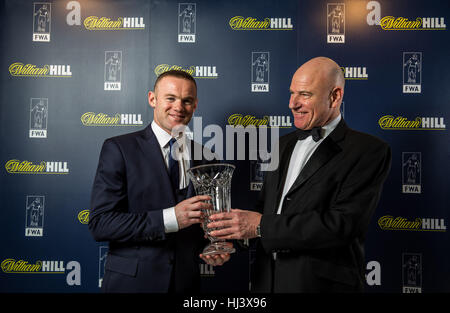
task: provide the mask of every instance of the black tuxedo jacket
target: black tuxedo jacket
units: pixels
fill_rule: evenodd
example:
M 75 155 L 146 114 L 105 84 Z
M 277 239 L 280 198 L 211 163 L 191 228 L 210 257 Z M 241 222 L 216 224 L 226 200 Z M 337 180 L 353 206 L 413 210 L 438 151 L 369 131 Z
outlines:
M 276 214 L 281 196 L 291 155 L 297 140 L 297 134 L 294 132 L 280 138 L 280 164 L 277 170 L 267 173 L 257 206 L 258 210 L 263 214 L 261 221 L 261 230 L 262 238 L 257 242 L 256 259 L 252 267 L 252 291 L 265 293 L 322 292 L 362 291 L 364 287 L 365 267 L 364 244 L 366 231 L 380 197 L 383 183 L 389 172 L 391 160 L 391 151 L 388 145 L 375 137 L 352 130 L 341 120 L 334 131 L 323 140 L 304 167 L 284 199 L 281 214 Z M 277 252 L 277 259 L 273 261 L 272 252 Z
M 105 140 L 101 150 L 97 171 L 92 189 L 89 228 L 96 241 L 109 241 L 109 250 L 105 265 L 105 272 L 101 289 L 106 292 L 123 292 L 127 293 L 144 292 L 169 292 L 169 286 L 175 286 L 175 292 L 195 292 L 199 290 L 200 277 L 199 270 L 199 254 L 206 244 L 200 224 L 196 224 L 174 233 L 165 234 L 162 210 L 174 206 L 181 200 L 196 195 L 191 182 L 186 195 L 181 199 L 172 189 L 167 168 L 156 137 L 150 125 L 143 130 Z M 190 166 L 195 166 L 201 163 L 193 160 Z

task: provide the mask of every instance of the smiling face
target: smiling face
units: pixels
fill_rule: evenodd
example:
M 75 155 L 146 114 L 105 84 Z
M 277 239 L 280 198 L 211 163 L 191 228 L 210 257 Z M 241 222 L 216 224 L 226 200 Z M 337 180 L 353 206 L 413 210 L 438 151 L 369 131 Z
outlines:
M 148 100 L 151 107 L 154 108 L 154 121 L 163 129 L 170 134 L 173 128 L 177 125 L 187 125 L 191 119 L 198 103 L 197 96 L 196 87 L 193 82 L 186 79 L 170 76 L 166 76 L 160 80 L 155 88 L 155 91 L 150 91 L 148 95 Z
M 293 114 L 295 126 L 300 129 L 307 130 L 312 129 L 313 127 L 326 125 L 339 115 L 339 110 L 343 95 L 343 79 L 341 71 L 338 65 L 329 59 L 323 58 L 316 58 L 307 62 L 299 68 L 293 76 L 290 88 L 291 97 L 290 95 L 289 107 Z

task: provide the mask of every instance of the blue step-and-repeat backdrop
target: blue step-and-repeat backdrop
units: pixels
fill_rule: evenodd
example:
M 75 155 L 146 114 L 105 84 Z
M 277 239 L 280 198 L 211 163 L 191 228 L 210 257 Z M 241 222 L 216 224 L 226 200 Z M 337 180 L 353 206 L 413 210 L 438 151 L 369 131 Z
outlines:
M 272 139 L 295 130 L 288 107 L 290 79 L 302 63 L 315 56 L 329 56 L 341 66 L 347 80 L 342 113 L 349 127 L 380 137 L 392 147 L 392 168 L 367 235 L 366 248 L 366 291 L 373 293 L 450 292 L 450 200 L 450 135 L 450 66 L 450 5 L 448 1 L 392 0 L 338 0 L 334 1 L 296 0 L 283 1 L 269 0 L 196 0 L 192 2 L 145 0 L 46 0 L 2 0 L 1 5 L 1 115 L 0 264 L 0 293 L 99 293 L 108 244 L 94 241 L 88 229 L 90 194 L 101 145 L 106 138 L 142 129 L 152 121 L 153 111 L 148 105 L 147 96 L 159 74 L 170 69 L 183 69 L 197 79 L 199 106 L 189 126 L 195 139 L 205 144 L 227 142 L 227 129 L 241 126 L 263 126 Z M 249 266 L 254 253 L 250 250 L 233 255 L 229 263 L 222 267 L 201 266 L 204 293 L 247 292 L 249 288 Z M 229 158 L 237 167 L 233 178 L 232 207 L 252 209 L 262 182 L 261 164 L 267 159 L 264 153 L 247 152 L 244 159 Z

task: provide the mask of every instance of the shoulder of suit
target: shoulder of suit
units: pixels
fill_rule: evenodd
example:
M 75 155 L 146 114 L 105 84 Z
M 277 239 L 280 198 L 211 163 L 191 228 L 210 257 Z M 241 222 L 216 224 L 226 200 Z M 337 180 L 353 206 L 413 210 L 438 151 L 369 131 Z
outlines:
M 140 137 L 144 135 L 145 133 L 145 129 L 142 130 L 120 135 L 108 138 L 104 141 L 113 141 L 119 143 L 128 142 L 126 141 L 134 140 L 134 138 Z
M 349 128 L 347 134 L 348 138 L 353 142 L 354 141 L 358 143 L 359 145 L 368 146 L 383 147 L 381 146 L 389 147 L 388 143 L 378 137 L 375 136 L 371 134 L 366 133 L 352 129 Z
M 145 129 L 142 130 L 108 138 L 104 141 L 103 146 L 104 147 L 111 147 L 109 148 L 115 147 L 120 150 L 122 154 L 129 152 L 135 151 L 138 145 L 138 138 L 144 138 L 145 136 Z

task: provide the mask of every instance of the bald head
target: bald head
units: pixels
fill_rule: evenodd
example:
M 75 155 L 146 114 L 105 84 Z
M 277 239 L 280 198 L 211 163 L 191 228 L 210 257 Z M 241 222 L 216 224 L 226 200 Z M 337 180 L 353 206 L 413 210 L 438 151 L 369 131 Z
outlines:
M 326 57 L 316 57 L 311 59 L 305 63 L 298 69 L 294 75 L 298 73 L 303 73 L 308 76 L 312 78 L 321 79 L 322 83 L 327 85 L 332 88 L 333 87 L 340 87 L 344 91 L 345 84 L 345 80 L 343 72 L 339 65 L 331 59 Z
M 339 65 L 330 58 L 322 57 L 317 57 L 308 61 L 298 68 L 293 76 L 290 88 L 291 96 L 289 104 L 289 108 L 292 110 L 296 127 L 300 129 L 310 129 L 317 126 L 322 126 L 326 125 L 336 118 L 340 113 L 340 106 L 342 102 L 344 92 L 345 80 L 343 73 Z

